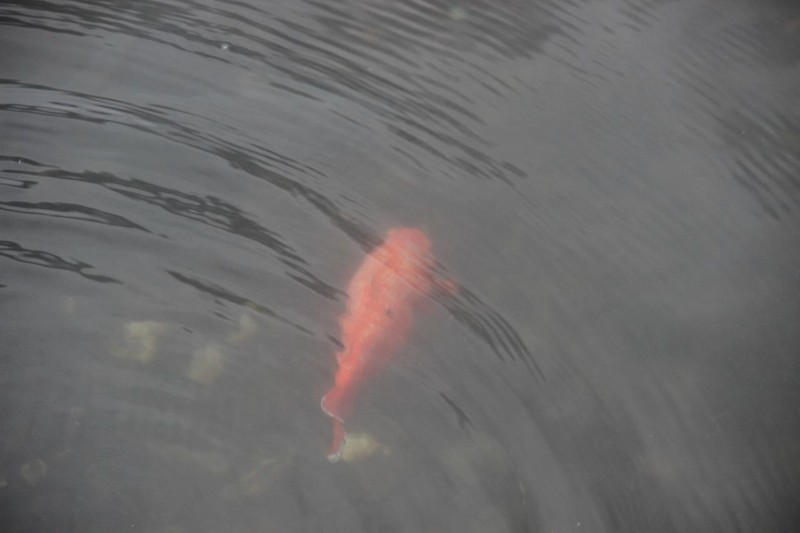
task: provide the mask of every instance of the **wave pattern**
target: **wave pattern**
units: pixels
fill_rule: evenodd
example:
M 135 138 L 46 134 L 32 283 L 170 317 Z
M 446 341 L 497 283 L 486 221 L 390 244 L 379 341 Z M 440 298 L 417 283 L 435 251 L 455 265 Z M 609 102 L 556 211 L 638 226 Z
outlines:
M 800 45 L 800 36 L 795 27 L 800 13 L 795 9 L 794 16 L 747 9 L 720 17 L 717 10 L 708 6 L 694 8 L 684 21 L 686 37 L 684 45 L 677 49 L 671 72 L 683 87 L 692 105 L 717 122 L 714 132 L 729 155 L 726 169 L 743 191 L 750 195 L 768 216 L 779 219 L 790 213 L 796 214 L 800 198 L 800 182 L 797 177 L 800 166 L 798 132 L 800 128 L 800 116 L 791 105 L 799 85 L 790 73 L 800 61 L 796 51 Z M 772 76 L 744 78 L 752 70 L 766 72 L 766 69 L 788 70 L 780 77 L 787 82 L 777 86 Z M 704 121 L 691 128 L 704 128 Z M 698 131 L 698 135 L 709 136 L 706 131 Z
M 247 152 L 240 147 L 250 140 L 248 135 L 237 132 L 238 141 L 217 137 L 212 132 L 231 129 L 217 123 L 202 131 L 170 118 L 180 112 L 153 106 L 143 107 L 108 99 L 6 80 L 0 80 L 0 88 L 26 89 L 26 98 L 47 101 L 47 105 L 0 104 L 0 111 L 43 116 L 87 122 L 101 125 L 112 124 L 130 128 L 211 154 L 222 159 L 229 165 L 266 182 L 280 190 L 302 198 L 367 251 L 379 242 L 378 233 L 353 218 L 308 178 L 319 173 L 297 162 L 254 144 Z M 320 295 L 335 300 L 342 296 L 342 291 L 321 280 L 306 267 L 307 261 L 301 257 L 279 236 L 258 224 L 232 205 L 218 198 L 208 197 L 203 198 L 138 179 L 125 179 L 106 172 L 74 172 L 12 155 L 2 155 L 0 161 L 23 163 L 31 169 L 8 168 L 4 174 L 19 180 L 19 176 L 45 178 L 86 183 L 102 187 L 130 199 L 157 206 L 174 215 L 219 229 L 255 242 L 272 251 L 291 270 L 290 277 Z M 460 303 L 449 307 L 453 316 L 469 329 L 499 357 L 522 361 L 528 368 L 541 376 L 541 370 L 522 338 L 502 316 L 472 293 L 466 292 Z M 111 213 L 100 214 L 99 210 L 83 206 L 84 217 L 70 217 L 151 232 L 143 226 Z M 48 202 L 38 203 L 10 202 L 2 205 L 9 211 L 41 214 L 45 211 L 70 210 L 68 206 L 46 208 Z M 33 184 L 34 180 L 26 179 L 21 182 Z M 40 97 L 35 96 L 37 92 L 45 93 Z
M 120 281 L 108 276 L 88 273 L 84 270 L 95 268 L 93 266 L 83 261 L 71 259 L 67 259 L 46 251 L 26 248 L 17 243 L 9 241 L 0 241 L 0 256 L 7 258 L 20 263 L 35 265 L 58 270 L 62 270 L 74 272 L 87 279 L 92 281 L 104 283 L 121 283 Z
M 564 12 L 561 1 L 540 5 L 516 1 L 500 5 L 488 2 L 474 2 L 466 9 L 434 3 L 374 2 L 302 2 L 315 14 L 311 19 L 281 5 L 272 5 L 269 10 L 238 2 L 187 3 L 155 2 L 54 3 L 41 1 L 15 9 L 6 6 L 5 24 L 49 30 L 48 20 L 59 20 L 58 30 L 102 39 L 106 32 L 143 39 L 209 60 L 224 62 L 258 73 L 267 67 L 280 75 L 268 83 L 273 87 L 317 100 L 321 94 L 343 98 L 364 108 L 369 114 L 380 118 L 384 128 L 398 138 L 395 150 L 415 160 L 414 152 L 421 150 L 452 167 L 451 176 L 463 171 L 475 176 L 510 181 L 524 178 L 524 172 L 509 161 L 498 160 L 479 147 L 488 143 L 474 133 L 483 120 L 473 109 L 480 102 L 459 87 L 459 80 L 479 82 L 496 96 L 513 90 L 514 80 L 493 76 L 490 67 L 494 58 L 505 59 L 534 54 L 557 28 L 547 20 Z M 465 45 L 468 56 L 454 51 Z M 427 64 L 420 63 L 420 57 L 429 56 Z M 442 84 L 443 75 L 453 83 Z

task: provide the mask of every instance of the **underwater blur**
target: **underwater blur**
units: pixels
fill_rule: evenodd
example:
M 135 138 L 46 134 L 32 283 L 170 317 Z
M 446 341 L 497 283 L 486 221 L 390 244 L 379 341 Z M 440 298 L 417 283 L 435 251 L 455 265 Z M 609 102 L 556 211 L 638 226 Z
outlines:
M 421 532 L 800 532 L 800 2 L 779 0 L 10 0 L 0 6 L 0 531 L 15 532 Z M 413 228 L 411 277 L 399 275 L 395 259 L 372 263 L 392 228 Z M 328 417 L 319 401 L 346 373 L 352 408 Z

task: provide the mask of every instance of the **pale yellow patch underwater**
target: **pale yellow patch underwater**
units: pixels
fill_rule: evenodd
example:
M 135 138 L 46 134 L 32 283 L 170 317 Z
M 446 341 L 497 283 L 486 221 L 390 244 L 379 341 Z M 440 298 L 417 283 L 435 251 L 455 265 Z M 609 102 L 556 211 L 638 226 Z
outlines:
M 381 443 L 371 435 L 364 433 L 348 433 L 342 451 L 341 460 L 345 462 L 354 462 L 370 456 L 380 451 L 385 455 L 390 455 L 391 449 Z
M 157 338 L 166 330 L 165 324 L 155 321 L 133 321 L 125 324 L 123 337 L 121 343 L 112 349 L 112 354 L 117 357 L 135 360 L 141 363 L 148 363 L 155 357 L 156 353 Z
M 20 473 L 23 479 L 31 486 L 36 486 L 39 482 L 39 481 L 45 477 L 47 470 L 47 465 L 42 460 L 37 458 L 22 465 L 20 469 Z
M 258 329 L 258 325 L 255 319 L 248 313 L 243 313 L 239 318 L 238 325 L 238 329 L 232 332 L 226 337 L 226 341 L 233 346 L 238 346 L 253 337 L 256 333 Z
M 187 370 L 187 377 L 194 381 L 205 385 L 209 385 L 215 382 L 222 373 L 225 364 L 224 357 L 222 350 L 219 346 L 211 344 L 196 350 L 193 354 Z

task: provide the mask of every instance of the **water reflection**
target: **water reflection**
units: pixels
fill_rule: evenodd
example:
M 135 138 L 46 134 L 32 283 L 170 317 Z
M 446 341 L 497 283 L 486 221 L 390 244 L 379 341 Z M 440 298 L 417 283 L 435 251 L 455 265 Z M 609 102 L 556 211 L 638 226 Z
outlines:
M 108 276 L 88 273 L 83 271 L 94 268 L 92 265 L 78 260 L 72 260 L 63 258 L 49 252 L 41 250 L 28 249 L 14 242 L 6 241 L 0 241 L 0 255 L 17 262 L 49 268 L 75 272 L 85 278 L 96 282 L 109 283 L 121 283 L 120 281 Z

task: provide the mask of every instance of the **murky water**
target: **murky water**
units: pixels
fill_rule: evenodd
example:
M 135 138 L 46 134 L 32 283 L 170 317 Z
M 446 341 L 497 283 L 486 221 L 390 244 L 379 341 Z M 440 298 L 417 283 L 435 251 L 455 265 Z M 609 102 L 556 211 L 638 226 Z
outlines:
M 789 1 L 645 1 L 211 0 L 21 1 L 0 4 L 0 303 L 0 516 L 6 532 L 396 531 L 785 532 L 800 529 L 800 328 L 800 5 Z M 366 384 L 346 425 L 350 436 L 342 462 L 326 461 L 332 423 L 319 401 L 333 383 L 348 281 L 389 228 L 420 227 L 432 241 L 438 273 L 460 284 L 456 295 L 439 294 L 419 310 L 413 331 L 386 368 Z

